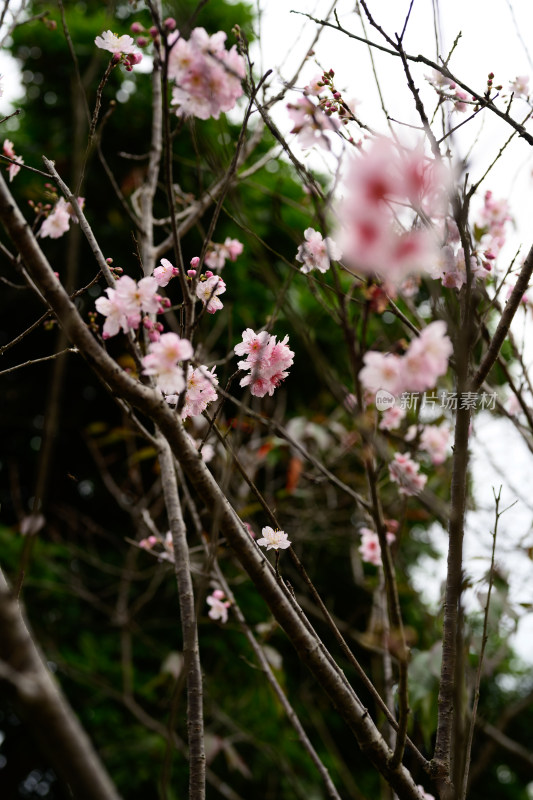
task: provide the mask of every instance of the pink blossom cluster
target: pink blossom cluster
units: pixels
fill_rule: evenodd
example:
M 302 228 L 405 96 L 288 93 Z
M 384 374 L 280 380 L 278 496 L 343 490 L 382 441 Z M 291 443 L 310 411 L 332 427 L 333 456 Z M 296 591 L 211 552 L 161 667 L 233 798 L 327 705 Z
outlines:
M 484 200 L 484 204 L 479 215 L 477 226 L 483 229 L 483 233 L 482 244 L 485 248 L 484 257 L 490 260 L 494 260 L 505 243 L 506 237 L 506 224 L 512 219 L 508 202 L 504 199 L 496 200 L 490 190 L 485 193 Z
M 434 386 L 438 378 L 447 372 L 448 360 L 453 350 L 452 342 L 446 334 L 446 324 L 441 320 L 428 324 L 418 337 L 413 340 L 403 356 L 368 350 L 364 357 L 364 366 L 359 375 L 363 387 L 369 392 L 376 392 L 381 389 L 385 390 L 397 396 L 406 391 L 423 391 Z
M 229 601 L 225 599 L 225 595 L 223 591 L 217 588 L 214 592 L 205 599 L 210 608 L 208 615 L 212 620 L 220 620 L 221 623 L 226 623 L 228 619 L 228 609 L 231 605 Z
M 436 279 L 440 279 L 445 288 L 461 289 L 467 282 L 467 273 L 463 247 L 459 247 L 455 251 L 451 244 L 447 244 L 441 248 L 437 257 L 431 270 L 431 276 Z M 487 260 L 479 260 L 475 255 L 471 255 L 470 262 L 470 269 L 473 279 L 478 279 L 485 280 L 490 273 L 491 266 Z
M 142 58 L 142 54 L 136 48 L 132 37 L 128 35 L 119 36 L 108 30 L 95 38 L 95 43 L 98 48 L 108 51 L 112 53 L 114 63 L 122 62 L 126 68 L 127 71 L 131 71 L 134 66 L 141 62 Z
M 17 163 L 8 163 L 7 170 L 9 176 L 9 180 L 11 183 L 13 179 L 20 171 L 21 167 L 20 165 L 24 164 L 24 159 L 16 154 L 15 152 L 13 143 L 6 138 L 3 143 L 3 154 Z
M 69 229 L 71 221 L 77 223 L 78 219 L 70 203 L 67 203 L 63 198 L 59 198 L 58 202 L 54 206 L 52 210 L 44 220 L 39 231 L 39 236 L 42 238 L 48 237 L 53 238 L 59 238 Z M 83 209 L 84 203 L 84 198 L 78 196 L 77 201 L 79 206 Z
M 435 69 L 431 76 L 426 76 L 426 80 L 430 83 L 437 92 L 442 100 L 447 100 L 453 102 L 453 110 L 460 112 L 465 112 L 468 107 L 467 103 L 468 99 L 467 93 L 457 87 L 456 83 L 450 80 Z
M 209 370 L 204 366 L 200 366 L 194 369 L 189 369 L 187 377 L 187 388 L 185 396 L 185 400 L 181 415 L 183 419 L 194 416 L 198 416 L 204 412 L 209 404 L 217 399 L 216 387 L 219 381 L 214 373 L 215 367 Z M 171 398 L 167 397 L 167 401 L 171 402 Z M 174 397 L 176 403 L 178 398 Z
M 159 340 L 149 343 L 148 354 L 141 359 L 144 367 L 143 373 L 154 377 L 158 388 L 165 394 L 174 394 L 178 395 L 186 388 L 186 383 L 183 370 L 179 363 L 190 360 L 193 356 L 193 349 L 189 340 L 180 338 L 177 334 L 171 332 L 160 335 Z
M 410 496 L 418 494 L 424 487 L 427 481 L 427 476 L 419 473 L 420 465 L 410 458 L 410 453 L 395 453 L 394 459 L 389 465 L 389 473 L 391 480 L 399 485 L 399 493 L 403 495 Z
M 96 299 L 95 305 L 98 312 L 106 317 L 103 329 L 103 339 L 114 336 L 121 330 L 125 333 L 137 329 L 141 322 L 142 314 L 154 314 L 163 312 L 163 299 L 157 293 L 158 286 L 157 281 L 153 276 L 143 278 L 138 282 L 127 276 L 123 276 L 117 280 L 114 288 L 110 287 L 106 289 L 107 297 L 100 297 Z M 159 334 L 149 319 L 145 325 L 152 335 L 150 338 L 155 339 L 159 338 Z
M 444 423 L 439 426 L 435 425 L 425 425 L 420 436 L 420 449 L 427 452 L 433 464 L 437 465 L 444 463 L 448 455 L 448 448 L 450 437 L 450 428 L 448 423 Z
M 298 97 L 293 103 L 287 104 L 288 112 L 293 124 L 292 133 L 297 134 L 300 146 L 304 149 L 310 148 L 316 145 L 326 149 L 331 147 L 330 143 L 325 134 L 338 131 L 339 121 L 326 113 L 320 103 L 315 103 L 307 96 Z
M 427 223 L 431 219 L 441 220 L 445 212 L 448 198 L 448 181 L 445 169 L 440 163 L 425 157 L 422 148 L 411 151 L 402 151 L 387 139 L 376 139 L 367 152 L 353 157 L 347 170 L 345 196 L 338 206 L 338 216 L 341 224 L 340 239 L 345 259 L 353 271 L 374 274 L 386 282 L 392 292 L 410 273 L 425 273 L 438 252 L 438 238 L 434 230 L 427 226 L 412 227 L 412 215 L 405 216 L 409 207 L 422 216 Z M 400 228 L 400 220 L 404 221 Z
M 288 336 L 278 343 L 276 337 L 265 331 L 257 334 L 251 329 L 247 329 L 242 333 L 243 341 L 235 347 L 235 353 L 239 356 L 246 355 L 246 359 L 238 363 L 239 369 L 250 370 L 250 374 L 244 377 L 240 382 L 240 386 L 250 386 L 251 395 L 263 397 L 268 393 L 271 397 L 275 390 L 288 375 L 287 369 L 292 365 L 294 354 L 288 347 Z
M 158 560 L 174 561 L 174 552 L 172 534 L 168 530 L 164 537 L 153 535 L 153 534 L 139 541 L 139 547 L 150 552 L 154 551 L 158 558 Z
M 211 243 L 205 257 L 205 263 L 209 268 L 217 270 L 222 269 L 225 265 L 226 260 L 236 261 L 237 257 L 243 253 L 243 244 L 238 240 L 227 237 L 223 244 L 217 243 Z
M 359 550 L 362 560 L 375 566 L 382 566 L 381 549 L 378 534 L 368 528 L 364 527 L 360 529 L 361 539 Z M 389 545 L 395 541 L 396 538 L 394 530 L 387 530 L 386 537 Z M 395 520 L 390 522 L 394 522 L 397 530 L 397 524 Z
M 172 104 L 176 106 L 177 116 L 193 116 L 205 120 L 211 117 L 218 119 L 221 113 L 231 110 L 243 92 L 241 82 L 245 75 L 245 62 L 234 45 L 229 51 L 225 49 L 226 33 L 219 31 L 211 36 L 202 28 L 195 28 L 187 41 L 175 30 L 169 37 L 168 75 L 175 85 L 173 89 Z
M 200 279 L 196 287 L 196 295 L 204 304 L 208 313 L 212 314 L 223 308 L 223 304 L 218 296 L 226 291 L 226 285 L 223 279 L 219 276 L 215 275 L 209 270 Z
M 323 238 L 321 233 L 311 228 L 309 228 L 304 231 L 305 242 L 299 246 L 295 259 L 302 263 L 301 272 L 306 274 L 314 269 L 318 269 L 321 273 L 325 273 L 330 267 L 330 261 L 334 261 L 339 260 L 342 256 L 342 252 L 336 243 L 330 237 Z

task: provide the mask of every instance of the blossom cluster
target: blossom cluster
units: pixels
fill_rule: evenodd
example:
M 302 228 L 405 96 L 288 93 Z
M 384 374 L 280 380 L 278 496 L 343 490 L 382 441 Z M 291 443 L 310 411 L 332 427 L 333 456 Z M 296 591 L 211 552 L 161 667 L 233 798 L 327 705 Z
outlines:
M 163 393 L 179 395 L 186 388 L 186 383 L 183 369 L 178 363 L 190 360 L 193 356 L 193 349 L 189 340 L 180 338 L 177 334 L 170 332 L 161 335 L 157 342 L 150 342 L 148 354 L 143 357 L 143 373 L 154 377 L 157 386 Z
M 210 371 L 204 366 L 200 366 L 194 369 L 189 369 L 187 376 L 185 400 L 181 413 L 181 417 L 185 419 L 192 416 L 197 416 L 203 413 L 209 404 L 217 399 L 216 387 L 218 383 L 218 379 L 214 373 L 214 366 Z M 177 404 L 179 399 L 179 394 L 171 394 L 166 397 L 167 402 L 171 404 Z
M 251 329 L 247 329 L 242 333 L 243 341 L 235 347 L 235 353 L 239 356 L 246 355 L 246 359 L 237 363 L 240 369 L 249 370 L 250 374 L 244 377 L 240 382 L 240 386 L 250 386 L 251 394 L 258 397 L 263 397 L 268 393 L 271 397 L 275 390 L 288 375 L 287 369 L 292 365 L 294 354 L 288 347 L 288 336 L 278 343 L 276 337 L 265 331 L 257 334 Z
M 103 339 L 108 338 L 118 334 L 120 330 L 127 333 L 138 328 L 141 322 L 142 313 L 149 314 L 161 313 L 163 309 L 163 299 L 157 294 L 158 284 L 156 278 L 152 276 L 143 278 L 138 282 L 127 276 L 123 276 L 117 280 L 114 288 L 110 287 L 106 289 L 107 297 L 100 297 L 96 299 L 95 305 L 98 312 L 106 317 L 103 329 Z M 151 329 L 152 325 L 149 321 L 147 326 Z M 153 338 L 160 338 L 157 332 Z
M 245 65 L 243 57 L 238 54 L 235 45 L 228 51 L 225 47 L 226 33 L 219 31 L 211 36 L 202 28 L 195 28 L 191 33 L 190 38 L 186 41 L 177 30 L 169 35 L 168 75 L 174 84 L 171 103 L 176 106 L 176 115 L 187 117 L 192 116 L 205 120 L 211 117 L 218 119 L 221 113 L 231 110 L 243 92 L 241 82 L 245 75 Z
M 24 164 L 24 159 L 16 154 L 15 152 L 13 143 L 6 138 L 3 143 L 3 154 L 17 163 L 8 163 L 7 170 L 9 177 L 9 181 L 12 182 L 13 178 L 17 175 L 21 168 L 20 165 Z
M 364 357 L 364 366 L 360 373 L 360 380 L 365 389 L 370 392 L 375 392 L 381 389 L 388 391 L 393 395 L 398 395 L 407 390 L 423 391 L 434 386 L 438 377 L 446 374 L 449 358 L 453 349 L 451 341 L 446 334 L 446 324 L 439 320 L 426 326 L 418 337 L 413 340 L 403 356 L 368 350 Z
M 114 63 L 123 63 L 127 71 L 131 71 L 135 65 L 139 64 L 142 59 L 142 55 L 135 46 L 133 38 L 128 35 L 119 36 L 108 30 L 95 38 L 95 43 L 97 47 L 112 53 Z
M 427 481 L 427 476 L 419 473 L 420 467 L 418 463 L 411 459 L 410 453 L 395 453 L 393 461 L 389 465 L 389 475 L 392 481 L 399 485 L 399 493 L 408 496 L 418 494 L 424 487 Z
M 301 272 L 306 274 L 314 269 L 318 269 L 321 273 L 325 273 L 330 267 L 330 261 L 334 261 L 339 260 L 342 256 L 342 252 L 336 243 L 330 237 L 323 238 L 321 233 L 311 228 L 307 228 L 304 232 L 305 242 L 299 246 L 295 259 L 302 263 Z
M 60 237 L 69 230 L 70 222 L 78 223 L 78 219 L 70 203 L 68 203 L 62 198 L 59 199 L 43 222 L 39 231 L 40 238 L 50 237 L 55 239 Z M 84 205 L 84 198 L 78 196 L 77 201 L 81 209 Z
M 465 112 L 467 108 L 468 95 L 462 90 L 457 88 L 456 83 L 446 77 L 436 70 L 433 70 L 432 76 L 426 76 L 426 80 L 430 83 L 437 92 L 442 100 L 447 100 L 453 102 L 453 110 L 460 112 Z
M 205 257 L 205 263 L 209 268 L 217 270 L 222 269 L 225 265 L 226 260 L 236 261 L 237 257 L 243 253 L 243 244 L 238 240 L 227 237 L 223 243 L 211 243 Z
M 439 162 L 426 158 L 422 149 L 401 152 L 391 141 L 378 138 L 366 152 L 353 157 L 347 171 L 345 196 L 337 209 L 341 225 L 340 240 L 345 260 L 354 271 L 378 275 L 392 291 L 411 273 L 425 273 L 438 252 L 438 237 L 430 227 L 412 227 L 412 220 L 405 220 L 405 227 L 400 227 L 399 220 L 405 216 L 405 209 L 410 206 L 427 222 L 433 218 L 441 221 L 447 206 L 447 176 L 444 168 Z

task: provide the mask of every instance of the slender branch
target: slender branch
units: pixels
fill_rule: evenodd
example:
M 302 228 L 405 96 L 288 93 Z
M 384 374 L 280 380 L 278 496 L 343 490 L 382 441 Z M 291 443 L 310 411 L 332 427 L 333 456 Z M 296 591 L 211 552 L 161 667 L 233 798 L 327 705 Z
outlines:
M 189 776 L 189 800 L 205 800 L 205 779 L 206 759 L 204 741 L 203 712 L 203 691 L 193 586 L 192 581 L 186 531 L 178 493 L 172 453 L 168 442 L 160 435 L 159 440 L 159 462 L 161 469 L 161 477 L 169 524 L 172 535 L 174 552 L 174 566 L 177 580 L 180 608 L 180 614 L 183 637 L 183 651 L 187 684 L 187 721 L 190 771 Z
M 46 356 L 28 361 L 0 371 L 0 375 L 8 374 L 17 370 L 24 367 L 29 366 L 46 361 L 52 360 L 57 358 L 69 352 L 76 353 L 78 352 L 77 348 L 67 348 L 59 352 Z
M 497 496 L 493 488 L 493 492 L 495 503 L 495 519 L 490 564 L 488 576 L 488 587 L 487 596 L 485 604 L 482 636 L 480 653 L 479 654 L 475 680 L 474 695 L 474 701 L 471 714 L 469 735 L 467 741 L 463 782 L 460 800 L 466 800 L 471 753 L 472 746 L 480 694 L 480 687 L 485 650 L 488 639 L 488 622 L 491 596 L 494 578 L 495 556 L 498 526 L 500 518 L 507 509 L 501 512 L 499 510 L 502 488 L 501 485 Z

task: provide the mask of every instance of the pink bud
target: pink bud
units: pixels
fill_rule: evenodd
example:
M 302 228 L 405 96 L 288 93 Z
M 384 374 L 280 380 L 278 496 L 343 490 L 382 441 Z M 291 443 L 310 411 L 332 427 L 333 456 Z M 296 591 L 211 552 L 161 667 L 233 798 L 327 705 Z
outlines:
M 151 342 L 155 342 L 159 341 L 160 337 L 160 333 L 159 332 L 154 330 L 150 330 L 148 333 L 148 337 Z
M 218 589 L 214 591 L 212 596 L 217 599 L 221 601 L 224 597 L 224 593 L 222 590 Z
M 151 319 L 148 317 L 146 315 L 143 319 L 143 325 L 145 329 L 149 331 L 153 328 L 153 323 Z
M 213 272 L 209 270 L 208 269 L 205 273 L 205 277 L 208 278 L 213 277 Z
M 188 270 L 187 273 L 188 277 L 192 278 L 195 277 L 196 274 L 196 270 L 194 269 L 190 269 L 192 270 Z
M 157 27 L 153 26 L 149 28 L 149 30 L 150 35 L 154 38 L 157 37 L 159 32 L 158 31 Z
M 138 22 L 133 22 L 131 25 L 130 29 L 134 34 L 140 33 L 144 30 L 143 26 Z
M 168 297 L 164 297 L 163 299 L 162 297 L 162 304 L 163 308 L 170 308 L 171 304 L 171 302 L 169 298 Z
M 147 41 L 146 37 L 138 37 L 136 41 L 137 41 L 137 45 L 140 47 L 145 47 L 148 43 L 148 39 Z
M 176 22 L 174 18 L 170 17 L 169 17 L 164 20 L 164 25 L 167 29 L 171 31 L 175 30 L 176 26 Z
M 117 64 L 121 61 L 122 57 L 122 55 L 118 53 L 113 54 L 113 55 L 111 60 L 112 64 Z
M 198 257 L 193 257 L 190 262 L 190 266 L 193 268 L 195 268 L 199 265 L 200 261 L 200 258 Z

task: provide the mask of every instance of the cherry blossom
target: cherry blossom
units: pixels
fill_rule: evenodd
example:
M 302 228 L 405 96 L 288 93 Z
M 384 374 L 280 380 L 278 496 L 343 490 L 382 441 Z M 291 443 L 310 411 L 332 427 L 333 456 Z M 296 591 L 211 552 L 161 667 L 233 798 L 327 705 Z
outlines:
M 210 608 L 208 615 L 211 619 L 216 621 L 218 620 L 222 623 L 226 623 L 228 619 L 228 609 L 231 605 L 229 601 L 225 600 L 225 593 L 221 590 L 218 589 L 213 591 L 214 592 L 205 599 Z
M 410 458 L 410 453 L 395 453 L 393 462 L 389 463 L 389 474 L 392 481 L 398 483 L 399 487 L 399 493 L 407 496 L 418 494 L 424 487 L 427 481 L 427 476 L 423 474 L 419 474 L 420 465 Z
M 406 410 L 399 405 L 395 405 L 385 411 L 379 425 L 380 430 L 394 430 L 398 428 L 406 415 Z
M 163 257 L 160 261 L 160 265 L 154 269 L 153 275 L 159 287 L 166 287 L 173 277 L 179 274 L 179 270 L 171 264 L 169 260 Z
M 42 238 L 48 237 L 53 238 L 59 238 L 69 229 L 71 221 L 78 223 L 78 219 L 70 204 L 66 202 L 63 198 L 59 198 L 59 200 L 43 222 L 39 231 L 39 236 Z M 84 198 L 78 196 L 77 202 L 82 209 L 84 205 Z
M 330 268 L 330 261 L 339 260 L 342 256 L 342 252 L 336 243 L 329 237 L 323 238 L 321 233 L 311 228 L 309 228 L 304 231 L 305 242 L 299 246 L 296 256 L 296 260 L 302 263 L 301 272 L 308 273 L 315 268 L 324 273 Z
M 363 358 L 364 366 L 359 375 L 363 387 L 370 392 L 376 392 L 380 389 L 384 389 L 394 395 L 400 394 L 402 385 L 401 379 L 402 359 L 399 355 L 382 353 L 375 351 L 368 351 Z
M 338 209 L 341 228 L 339 232 L 344 258 L 354 271 L 375 274 L 392 287 L 397 287 L 410 273 L 425 273 L 436 256 L 438 245 L 436 233 L 426 227 L 412 227 L 412 221 L 406 218 L 406 206 L 410 205 L 426 219 L 443 217 L 447 201 L 447 175 L 441 165 L 427 158 L 421 149 L 403 152 L 386 139 L 377 139 L 367 151 L 353 158 L 346 174 L 346 194 Z M 400 226 L 399 219 L 405 219 L 404 228 Z
M 18 163 L 10 163 L 7 167 L 7 171 L 9 175 L 9 180 L 11 183 L 13 179 L 20 171 L 21 167 L 20 165 L 24 164 L 24 159 L 16 154 L 15 152 L 13 143 L 9 140 L 5 138 L 3 145 L 3 151 L 4 155 Z
M 95 43 L 98 48 L 111 52 L 114 55 L 127 55 L 137 53 L 133 38 L 128 35 L 119 36 L 108 30 L 95 38 Z
M 382 566 L 381 551 L 378 534 L 368 528 L 364 527 L 360 529 L 361 537 L 361 543 L 359 551 L 363 560 L 375 566 Z M 387 541 L 390 545 L 395 541 L 396 537 L 394 533 L 389 530 L 386 534 Z
M 208 313 L 212 314 L 224 307 L 218 296 L 226 291 L 226 285 L 222 278 L 214 275 L 210 272 L 206 272 L 206 278 L 199 281 L 196 288 L 196 295 L 204 304 Z
M 243 92 L 241 82 L 245 75 L 245 65 L 243 57 L 238 53 L 234 45 L 229 51 L 225 49 L 226 33 L 219 31 L 211 36 L 202 28 L 195 28 L 191 33 L 189 40 L 185 40 L 176 29 L 167 39 L 170 46 L 168 61 L 168 77 L 175 82 L 172 97 L 172 104 L 176 106 L 176 115 L 185 117 L 194 116 L 204 120 L 212 117 L 218 120 L 220 113 L 230 111 Z
M 431 459 L 432 463 L 436 465 L 444 463 L 447 457 L 447 448 L 450 437 L 450 428 L 447 422 L 439 426 L 435 425 L 425 425 L 420 436 L 420 448 L 428 453 Z
M 451 340 L 446 334 L 446 324 L 440 319 L 426 326 L 418 337 L 413 340 L 402 359 L 402 367 L 401 376 L 402 390 L 423 391 L 434 386 L 438 378 L 446 373 L 448 366 L 448 360 L 453 351 L 453 346 Z
M 245 360 L 238 362 L 239 369 L 250 370 L 250 375 L 245 376 L 240 382 L 240 386 L 250 386 L 251 393 L 255 396 L 262 397 L 268 393 L 271 397 L 275 389 L 288 375 L 287 369 L 292 365 L 294 353 L 288 347 L 288 336 L 278 343 L 276 337 L 268 334 L 265 330 L 257 335 L 252 329 L 247 329 L 243 334 L 243 341 L 235 347 L 235 354 L 248 356 Z
M 274 530 L 269 526 L 267 526 L 262 529 L 262 538 L 257 540 L 257 544 L 268 549 L 267 551 L 271 549 L 285 549 L 291 546 L 291 542 L 288 538 L 288 534 L 283 531 L 278 529 Z
M 205 264 L 212 269 L 222 269 L 228 259 L 233 262 L 243 253 L 243 244 L 238 240 L 227 237 L 223 244 L 215 243 L 211 243 L 209 248 L 205 257 Z
M 509 85 L 509 91 L 514 93 L 515 97 L 521 97 L 525 99 L 529 97 L 530 90 L 529 85 L 529 76 L 517 76 Z
M 293 103 L 286 104 L 293 126 L 291 133 L 298 134 L 298 142 L 303 149 L 307 149 L 316 145 L 326 149 L 330 149 L 330 142 L 324 133 L 337 131 L 340 126 L 338 121 L 327 114 L 321 105 L 313 103 L 307 96 L 298 97 Z
M 193 416 L 197 416 L 203 413 L 209 404 L 217 399 L 217 395 L 216 388 L 218 381 L 214 372 L 214 367 L 210 370 L 204 366 L 200 366 L 189 371 L 187 377 L 187 388 L 184 405 L 181 414 L 183 419 Z
M 186 385 L 183 369 L 179 366 L 177 362 L 187 361 L 193 357 L 193 349 L 191 343 L 186 339 L 182 339 L 173 332 L 162 334 L 158 342 L 150 342 L 148 354 L 142 358 L 143 367 L 143 374 L 154 376 L 158 388 L 165 394 L 179 394 L 185 389 Z

